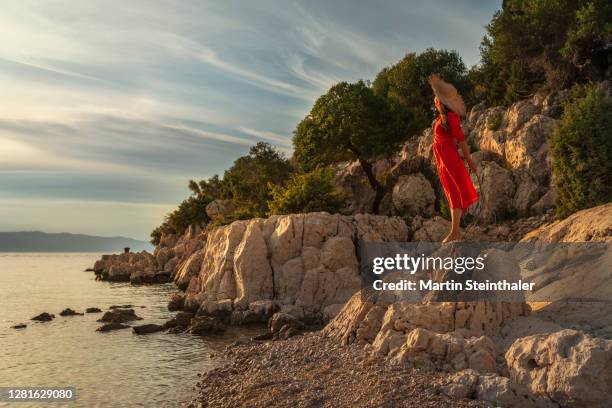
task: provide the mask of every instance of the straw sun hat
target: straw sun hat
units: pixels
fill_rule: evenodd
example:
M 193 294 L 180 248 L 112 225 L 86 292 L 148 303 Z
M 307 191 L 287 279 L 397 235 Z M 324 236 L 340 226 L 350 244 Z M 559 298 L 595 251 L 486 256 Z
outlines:
M 438 74 L 433 74 L 429 76 L 428 81 L 434 93 L 443 104 L 448 108 L 460 116 L 466 116 L 466 108 L 463 99 L 455 87 L 451 84 L 446 82 L 440 78 Z

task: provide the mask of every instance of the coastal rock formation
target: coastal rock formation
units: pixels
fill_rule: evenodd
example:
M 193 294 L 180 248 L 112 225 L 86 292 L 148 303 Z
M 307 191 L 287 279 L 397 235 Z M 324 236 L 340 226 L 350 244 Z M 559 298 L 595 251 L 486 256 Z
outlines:
M 390 352 L 393 363 L 407 365 L 417 368 L 433 369 L 449 371 L 469 368 L 482 373 L 496 373 L 496 347 L 492 340 L 486 336 L 474 337 L 464 337 L 461 332 L 443 333 L 443 334 L 420 328 L 416 328 L 406 335 L 404 343 L 398 349 L 394 348 Z
M 415 329 L 420 328 L 439 333 L 447 333 L 463 329 L 466 335 L 482 336 L 480 335 L 496 336 L 504 324 L 518 317 L 529 314 L 529 306 L 522 303 L 498 302 L 442 302 L 418 303 L 407 301 L 400 301 L 392 303 L 370 302 L 361 291 L 352 296 L 342 310 L 323 330 L 326 335 L 338 339 L 345 344 L 360 342 L 372 344 L 374 353 L 385 357 L 397 347 L 401 347 L 406 340 L 406 336 Z
M 533 395 L 524 385 L 512 382 L 509 378 L 493 374 L 489 374 L 483 375 L 471 369 L 466 369 L 452 375 L 449 379 L 448 383 L 440 387 L 442 393 L 451 397 L 461 399 L 469 398 L 488 402 L 502 407 L 513 408 L 550 408 L 557 407 L 557 404 L 540 396 Z
M 563 220 L 546 225 L 532 231 L 523 237 L 522 242 L 531 242 L 536 241 L 552 243 L 559 242 L 608 242 L 612 241 L 612 203 L 608 203 L 600 206 L 583 210 L 575 213 Z
M 134 281 L 145 282 L 145 281 L 164 282 L 163 276 L 156 277 L 158 270 L 153 255 L 145 251 L 138 253 L 124 253 L 116 255 L 103 255 L 102 258 L 95 263 L 93 269 L 97 276 L 102 280 L 118 282 L 128 282 L 134 276 Z M 165 281 L 169 278 L 166 276 Z
M 99 279 L 109 281 L 130 282 L 134 284 L 163 283 L 174 280 L 181 289 L 185 289 L 190 279 L 197 271 L 190 268 L 190 264 L 199 264 L 192 256 L 205 244 L 205 234 L 199 226 L 191 225 L 183 235 L 179 236 L 163 233 L 160 242 L 153 254 L 143 251 L 139 253 L 124 253 L 116 255 L 103 255 L 94 265 L 93 269 Z
M 357 254 L 359 241 L 405 241 L 409 230 L 402 219 L 360 214 L 352 217 L 322 213 L 309 213 L 240 221 L 208 231 L 206 242 L 202 249 L 202 258 L 197 275 L 192 277 L 186 291 L 184 309 L 210 315 L 230 315 L 229 320 L 235 323 L 262 321 L 266 322 L 277 309 L 301 319 L 321 320 L 339 309 L 344 302 L 360 288 L 360 283 Z
M 555 333 L 531 336 L 519 339 L 512 345 L 505 355 L 511 378 L 514 382 L 524 384 L 535 394 L 543 395 L 557 402 L 564 407 L 612 407 L 612 341 L 594 338 L 574 330 L 563 330 Z

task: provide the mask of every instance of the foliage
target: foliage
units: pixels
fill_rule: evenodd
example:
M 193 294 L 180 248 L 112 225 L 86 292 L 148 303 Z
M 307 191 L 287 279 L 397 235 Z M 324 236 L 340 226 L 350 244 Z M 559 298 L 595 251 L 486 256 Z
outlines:
M 163 233 L 181 234 L 185 232 L 190 225 L 195 225 L 204 226 L 210 221 L 205 210 L 207 204 L 211 202 L 211 198 L 207 196 L 194 194 L 181 202 L 177 208 L 165 216 L 164 222 L 150 233 L 152 245 L 158 245 Z
M 424 129 L 430 126 L 432 118 L 433 95 L 427 80 L 428 76 L 434 73 L 440 74 L 443 79 L 455 85 L 462 95 L 466 95 L 469 87 L 466 67 L 461 58 L 456 51 L 436 50 L 430 48 L 420 54 L 410 53 L 393 66 L 385 68 L 378 74 L 373 84 L 375 94 L 385 97 L 389 102 L 392 111 L 399 121 L 400 129 L 404 136 L 408 137 L 419 133 Z M 470 100 L 465 101 L 470 104 Z
M 576 211 L 612 201 L 612 181 L 609 177 L 612 173 L 612 115 L 612 99 L 599 87 L 589 86 L 579 88 L 565 105 L 561 126 L 553 134 L 550 141 L 556 197 L 557 213 L 558 217 L 565 217 Z
M 305 171 L 311 171 L 318 167 L 349 160 L 359 160 L 360 164 L 367 176 L 369 184 L 377 192 L 372 212 L 376 213 L 384 192 L 383 188 L 374 176 L 370 159 L 378 155 L 393 151 L 402 140 L 402 134 L 399 130 L 396 118 L 393 114 L 386 99 L 378 95 L 363 81 L 351 84 L 342 82 L 331 87 L 327 93 L 318 98 L 308 116 L 298 124 L 293 141 L 294 145 L 294 158 L 298 166 Z
M 492 117 L 491 117 L 487 124 L 487 128 L 490 130 L 495 131 L 499 130 L 500 127 L 503 119 L 503 115 L 499 114 Z
M 469 71 L 468 77 L 472 85 L 472 99 L 483 99 L 490 105 L 509 104 L 526 97 L 544 85 L 550 88 L 562 88 L 576 82 L 601 79 L 610 63 L 610 52 L 609 45 L 612 40 L 612 7 L 607 0 L 505 0 L 501 11 L 497 11 L 487 27 L 487 33 L 481 44 L 481 65 Z
M 279 185 L 284 183 L 293 171 L 288 159 L 271 145 L 264 142 L 260 142 L 251 148 L 248 155 L 238 158 L 230 169 L 225 171 L 222 184 L 223 184 L 221 197 L 232 200 L 235 210 L 234 219 L 242 219 L 265 216 L 268 212 L 268 202 L 271 198 L 270 185 Z
M 332 170 L 329 168 L 317 168 L 311 172 L 293 175 L 288 182 L 286 187 L 271 185 L 272 199 L 269 203 L 270 214 L 288 214 L 293 213 L 325 211 L 331 213 L 338 213 L 345 206 L 346 198 L 344 194 L 338 191 L 335 184 Z

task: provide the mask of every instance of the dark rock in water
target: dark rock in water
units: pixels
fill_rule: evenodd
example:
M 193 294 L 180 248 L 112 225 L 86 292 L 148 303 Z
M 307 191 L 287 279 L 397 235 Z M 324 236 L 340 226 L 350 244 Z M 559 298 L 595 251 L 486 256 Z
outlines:
M 218 319 L 213 317 L 199 316 L 201 317 L 196 317 L 191 320 L 191 324 L 189 328 L 189 333 L 200 336 L 223 333 L 225 331 L 225 327 L 222 322 Z
M 60 312 L 60 316 L 69 316 L 84 315 L 84 313 L 80 313 L 70 308 L 66 308 Z
M 178 312 L 174 318 L 167 321 L 163 325 L 165 329 L 181 328 L 183 332 L 188 326 L 189 326 L 194 315 L 193 313 L 183 312 Z
M 106 332 L 116 330 L 125 329 L 131 327 L 117 322 L 112 322 L 103 325 L 99 327 L 99 328 L 95 330 L 101 332 Z
M 184 306 L 184 295 L 183 295 L 179 293 L 175 293 L 172 297 L 168 304 L 168 309 L 169 311 L 173 311 L 182 310 Z
M 102 310 L 96 307 L 90 307 L 92 308 L 87 308 L 85 312 L 88 313 L 101 313 L 102 311 Z
M 133 306 L 135 305 L 127 304 L 125 305 L 113 305 L 109 307 L 109 310 L 122 309 L 127 309 L 135 307 Z
M 160 325 L 154 324 L 144 324 L 146 325 L 135 326 L 133 327 L 133 331 L 134 333 L 139 335 L 148 334 L 156 332 L 163 331 L 164 327 Z
M 137 316 L 133 309 L 116 309 L 111 311 L 106 312 L 101 319 L 97 319 L 100 322 L 123 323 L 136 320 L 142 320 L 142 318 Z
M 27 325 L 23 323 L 19 323 L 21 324 L 17 324 L 13 326 L 10 327 L 13 329 L 22 329 L 27 327 Z
M 48 312 L 44 312 L 30 319 L 36 321 L 45 322 L 53 320 L 55 317 L 55 315 L 47 313 Z

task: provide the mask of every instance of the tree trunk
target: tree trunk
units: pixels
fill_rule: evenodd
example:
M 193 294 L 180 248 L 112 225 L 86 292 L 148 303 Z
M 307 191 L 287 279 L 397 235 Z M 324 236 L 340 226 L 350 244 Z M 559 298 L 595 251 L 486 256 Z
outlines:
M 379 210 L 380 204 L 384 196 L 384 189 L 382 185 L 378 181 L 375 176 L 373 172 L 372 164 L 368 161 L 359 157 L 359 162 L 367 177 L 369 183 L 372 188 L 375 192 L 375 196 L 372 207 L 372 214 L 378 214 Z
M 371 187 L 375 192 L 375 198 L 371 210 L 373 214 L 378 214 L 380 204 L 384 196 L 385 191 L 382 185 L 379 183 L 374 174 L 372 165 L 369 161 L 362 157 L 361 151 L 354 146 L 349 139 L 347 143 L 348 149 L 354 153 L 357 157 L 361 167 L 366 175 L 366 176 Z

